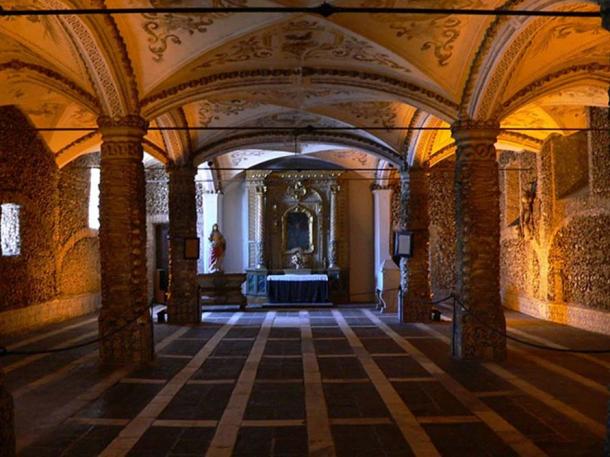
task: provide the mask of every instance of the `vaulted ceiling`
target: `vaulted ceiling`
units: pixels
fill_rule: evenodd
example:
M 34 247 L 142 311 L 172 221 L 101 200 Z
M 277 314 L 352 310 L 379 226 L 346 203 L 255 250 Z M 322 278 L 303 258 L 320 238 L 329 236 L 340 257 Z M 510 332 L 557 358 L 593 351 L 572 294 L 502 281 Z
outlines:
M 155 127 L 252 127 L 303 128 L 298 135 L 288 130 L 204 130 L 148 132 L 145 149 L 164 162 L 196 157 L 198 163 L 224 156 L 223 163 L 253 163 L 274 157 L 261 151 L 294 151 L 295 143 L 301 152 L 355 154 L 365 151 L 387 162 L 438 160 L 451 153 L 452 140 L 448 131 L 419 132 L 387 129 L 395 126 L 446 127 L 459 117 L 499 120 L 505 127 L 585 127 L 587 105 L 607 106 L 610 77 L 610 37 L 597 19 L 381 14 L 338 14 L 327 18 L 306 14 L 193 14 L 154 13 L 106 16 L 32 16 L 0 19 L 0 104 L 17 104 L 37 127 L 96 127 L 96 116 L 141 113 Z M 591 1 L 540 0 L 338 0 L 331 3 L 344 6 L 527 9 L 597 11 L 600 5 Z M 3 8 L 147 7 L 184 6 L 250 6 L 248 0 L 4 0 Z M 60 165 L 99 147 L 99 136 L 94 132 L 48 132 L 43 134 Z M 550 132 L 525 131 L 500 137 L 503 147 L 534 149 Z M 319 1 L 261 1 L 255 6 L 316 6 Z M 308 132 L 306 126 L 331 128 L 324 132 Z

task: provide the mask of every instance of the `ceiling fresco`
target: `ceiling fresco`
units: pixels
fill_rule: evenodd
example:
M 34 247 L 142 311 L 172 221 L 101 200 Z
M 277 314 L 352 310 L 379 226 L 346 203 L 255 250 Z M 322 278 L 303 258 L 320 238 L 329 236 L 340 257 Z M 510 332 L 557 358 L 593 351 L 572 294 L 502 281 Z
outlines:
M 167 6 L 247 7 L 254 4 L 248 0 L 99 0 L 96 4 L 112 7 L 140 6 L 152 8 L 145 14 L 81 17 L 43 17 L 0 18 L 0 103 L 17 105 L 39 127 L 94 126 L 100 114 L 117 115 L 117 107 L 144 115 L 152 126 L 189 127 L 258 127 L 262 128 L 347 127 L 351 129 L 319 141 L 329 148 L 307 150 L 312 154 L 343 154 L 353 164 L 366 163 L 351 143 L 340 146 L 341 138 L 360 138 L 362 147 L 397 155 L 408 153 L 419 162 L 452 145 L 450 131 L 415 133 L 396 128 L 412 125 L 448 126 L 460 116 L 499 120 L 503 126 L 561 128 L 587 126 L 585 106 L 607 106 L 610 75 L 610 40 L 597 19 L 551 18 L 495 18 L 488 16 L 377 14 L 337 14 L 327 18 L 301 13 L 238 14 L 228 11 L 214 14 L 167 13 L 154 11 Z M 245 131 L 195 130 L 179 133 L 148 132 L 146 148 L 159 160 L 188 160 L 209 145 L 231 140 Z M 480 8 L 541 8 L 542 3 L 530 0 L 336 0 L 337 5 L 377 7 Z M 96 132 L 47 132 L 43 136 L 62 163 L 95 148 Z M 2 7 L 32 9 L 52 6 L 69 8 L 86 4 L 80 0 L 5 0 Z M 587 1 L 546 0 L 543 8 L 586 11 L 598 7 Z M 270 148 L 250 144 L 239 148 L 235 161 L 249 164 L 248 154 L 260 160 Z M 316 6 L 319 1 L 260 1 L 255 6 Z M 538 141 L 549 135 L 550 131 L 521 131 L 529 138 Z M 299 148 L 314 143 L 309 137 Z M 287 153 L 279 147 L 273 154 Z M 234 160 L 222 156 L 225 164 Z

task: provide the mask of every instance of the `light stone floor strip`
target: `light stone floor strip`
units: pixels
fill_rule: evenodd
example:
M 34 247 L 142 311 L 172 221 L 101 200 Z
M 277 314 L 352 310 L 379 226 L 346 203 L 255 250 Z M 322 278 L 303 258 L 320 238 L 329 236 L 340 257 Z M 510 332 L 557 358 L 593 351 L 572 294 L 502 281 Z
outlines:
M 364 347 L 341 313 L 333 309 L 333 315 L 362 365 L 389 411 L 400 431 L 416 456 L 440 456 L 440 454 L 425 431 L 419 424 L 415 416 L 409 409 L 371 356 Z
M 329 421 L 328 412 L 323 389 L 321 375 L 317 359 L 308 312 L 302 310 L 299 314 L 300 321 L 302 357 L 305 392 L 305 402 L 309 455 L 317 457 L 331 457 L 336 455 Z
M 65 332 L 72 329 L 84 326 L 97 321 L 98 317 L 94 317 L 74 324 L 59 328 L 55 330 L 40 334 L 12 344 L 7 346 L 8 351 L 15 350 L 30 344 Z
M 518 336 L 537 343 L 546 345 L 557 348 L 563 349 L 567 349 L 567 347 L 556 343 L 548 339 L 533 335 L 520 329 L 513 327 L 508 328 L 509 333 L 513 333 Z M 604 360 L 596 357 L 590 354 L 576 353 L 570 353 L 570 355 L 575 356 L 580 358 L 591 362 L 601 366 L 607 369 L 610 369 L 610 361 Z
M 606 426 L 594 420 L 539 388 L 512 373 L 495 363 L 484 363 L 483 366 L 502 379 L 508 382 L 522 391 L 538 400 L 572 420 L 580 424 L 593 433 L 597 437 L 602 439 L 606 438 Z M 447 336 L 424 324 L 416 324 L 421 328 L 427 331 L 445 343 L 450 345 L 450 340 Z
M 110 388 L 128 375 L 131 369 L 127 368 L 123 368 L 109 374 L 101 379 L 94 385 L 60 408 L 54 411 L 52 416 L 46 418 L 43 424 L 36 430 L 28 430 L 28 433 L 23 435 L 18 434 L 17 450 L 19 451 L 33 443 L 43 434 L 79 411 L 92 401 L 94 401 Z M 157 351 L 161 350 L 188 331 L 188 327 L 178 329 L 155 345 Z
M 181 369 L 147 405 L 119 434 L 101 453 L 99 457 L 121 457 L 126 455 L 149 428 L 165 408 L 193 375 L 203 364 L 208 357 L 241 316 L 241 312 L 235 314 L 221 327 L 216 332 L 183 369 Z
M 363 310 L 364 313 L 398 344 L 410 354 L 413 358 L 417 362 L 436 379 L 457 399 L 473 413 L 489 426 L 494 433 L 521 456 L 542 456 L 547 455 L 524 435 L 498 414 L 490 408 L 472 393 L 439 367 L 423 353 L 382 321 L 369 310 Z
M 10 364 L 4 366 L 4 372 L 9 373 L 19 368 L 21 368 L 35 362 L 36 361 L 49 356 L 53 353 L 44 353 L 42 354 L 36 354 L 25 357 L 21 359 Z M 95 338 L 98 334 L 98 329 L 78 336 L 77 337 L 66 340 L 61 343 L 45 349 L 55 349 L 69 346 L 75 344 L 80 343 L 84 340 L 91 339 Z
M 267 312 L 258 335 L 254 343 L 219 423 L 209 448 L 207 452 L 206 456 L 211 457 L 230 457 L 237 440 L 240 425 L 242 421 L 255 380 L 258 366 L 262 358 L 263 353 L 275 316 L 275 312 Z

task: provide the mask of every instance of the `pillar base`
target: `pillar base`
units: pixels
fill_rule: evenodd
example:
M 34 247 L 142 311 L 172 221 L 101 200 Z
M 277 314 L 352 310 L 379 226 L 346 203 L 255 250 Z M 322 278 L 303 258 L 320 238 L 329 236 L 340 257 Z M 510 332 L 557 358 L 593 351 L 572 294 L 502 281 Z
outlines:
M 503 335 L 506 325 L 504 314 L 501 309 L 494 312 L 476 312 L 477 319 L 463 313 L 453 318 L 458 320 L 454 326 L 454 332 L 452 345 L 452 355 L 455 359 L 477 361 L 492 361 L 499 362 L 505 360 L 507 356 L 506 339 Z
M 134 322 L 123 329 L 115 333 L 100 343 L 100 358 L 103 365 L 140 365 L 154 360 L 154 351 L 152 333 L 152 321 L 149 313 L 145 313 Z M 117 316 L 102 308 L 99 318 L 99 325 L 100 335 L 108 335 L 124 325 L 134 317 L 127 315 Z

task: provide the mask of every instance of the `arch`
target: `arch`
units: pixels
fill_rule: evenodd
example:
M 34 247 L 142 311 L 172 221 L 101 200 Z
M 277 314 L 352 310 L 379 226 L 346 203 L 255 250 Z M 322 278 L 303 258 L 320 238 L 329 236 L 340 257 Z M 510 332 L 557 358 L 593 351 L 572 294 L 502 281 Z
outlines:
M 58 19 L 78 50 L 97 95 L 102 113 L 114 117 L 121 117 L 139 112 L 139 98 L 133 70 L 127 52 L 125 44 L 112 17 L 108 15 L 92 16 L 62 15 Z M 47 9 L 71 9 L 75 6 L 72 1 L 62 0 L 39 0 L 40 6 Z M 103 0 L 96 0 L 97 7 L 105 7 Z
M 198 165 L 205 161 L 210 160 L 237 149 L 253 147 L 279 147 L 290 150 L 294 147 L 294 132 L 268 131 L 233 135 L 201 147 L 193 153 L 193 164 Z M 399 167 L 403 164 L 402 157 L 395 151 L 372 140 L 354 134 L 335 132 L 315 132 L 299 134 L 299 140 L 303 142 L 321 143 L 358 148 L 390 162 Z
M 189 159 L 192 150 L 191 139 L 187 130 L 162 130 L 161 132 L 168 158 L 175 163 L 181 163 Z M 180 127 L 178 128 L 188 127 L 187 121 L 184 112 L 182 108 L 178 108 L 165 113 L 156 118 L 156 122 L 159 127 Z
M 56 91 L 67 96 L 76 102 L 83 105 L 88 109 L 96 114 L 100 114 L 100 106 L 96 97 L 70 79 L 46 67 L 36 64 L 14 59 L 0 64 L 0 72 L 7 71 L 25 72 L 30 73 L 35 81 L 49 89 Z
M 212 94 L 221 94 L 228 97 L 232 92 L 293 85 L 296 77 L 301 79 L 303 85 L 310 87 L 316 86 L 349 88 L 353 90 L 362 90 L 378 94 L 419 108 L 449 122 L 457 118 L 458 104 L 430 90 L 405 81 L 374 73 L 339 69 L 305 67 L 298 69 L 256 69 L 219 73 L 185 82 L 150 95 L 142 100 L 142 111 L 145 117 L 150 119 L 174 108 L 204 99 Z
M 487 29 L 477 52 L 471 64 L 469 73 L 463 90 L 460 107 L 459 118 L 484 119 L 493 119 L 495 108 L 500 104 L 498 99 L 503 92 L 503 88 L 511 76 L 511 70 L 515 62 L 519 61 L 521 54 L 526 51 L 533 38 L 547 22 L 547 18 L 533 17 L 516 18 L 505 16 L 498 16 Z M 595 2 L 576 0 L 510 0 L 503 5 L 503 9 L 511 9 L 550 10 L 565 6 L 577 4 L 596 4 Z
M 62 245 L 57 254 L 56 259 L 56 270 L 59 274 L 65 257 L 72 248 L 80 241 L 87 238 L 97 238 L 98 234 L 97 230 L 92 229 L 88 228 L 85 228 L 78 231 L 74 234 Z
M 497 117 L 501 119 L 530 103 L 538 99 L 562 89 L 573 85 L 586 83 L 592 86 L 601 88 L 606 91 L 610 82 L 610 64 L 606 65 L 597 63 L 588 63 L 590 64 L 574 65 L 555 72 L 550 73 L 526 86 L 513 95 L 499 106 L 497 113 Z

